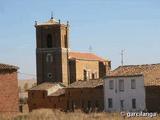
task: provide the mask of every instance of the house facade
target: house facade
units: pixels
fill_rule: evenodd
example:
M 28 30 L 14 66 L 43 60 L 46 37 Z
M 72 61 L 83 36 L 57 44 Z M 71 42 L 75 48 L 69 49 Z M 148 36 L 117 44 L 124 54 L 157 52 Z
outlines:
M 160 110 L 160 100 L 159 102 L 160 96 L 160 64 L 145 64 L 143 65 L 128 65 L 120 66 L 114 70 L 112 71 L 106 76 L 104 80 L 105 82 L 104 86 L 105 100 L 105 110 L 108 111 L 108 110 L 115 111 L 121 111 L 121 107 L 122 108 L 126 111 L 133 111 L 146 110 L 150 112 L 159 112 Z M 110 89 L 110 85 L 111 85 L 115 84 L 120 88 L 117 88 L 116 87 L 117 91 Z M 121 87 L 124 88 L 124 91 L 120 91 Z M 130 100 L 130 104 L 126 103 L 124 103 Z M 126 96 L 126 100 L 122 101 L 125 97 L 124 96 Z M 135 86 L 135 89 L 132 89 L 133 85 Z M 131 109 L 131 105 L 133 109 Z M 112 81 L 113 79 L 113 82 L 109 82 Z M 117 97 L 119 98 L 114 98 Z
M 119 112 L 120 111 L 142 111 L 146 109 L 145 96 L 144 78 L 143 75 L 129 75 L 125 76 L 109 76 L 105 77 L 104 82 L 104 95 L 105 107 L 105 111 Z

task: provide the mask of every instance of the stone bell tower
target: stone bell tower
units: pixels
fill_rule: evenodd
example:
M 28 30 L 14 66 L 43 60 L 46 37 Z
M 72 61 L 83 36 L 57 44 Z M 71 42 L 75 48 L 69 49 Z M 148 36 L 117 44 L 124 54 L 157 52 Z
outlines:
M 51 19 L 45 23 L 39 24 L 36 22 L 35 21 L 36 35 L 36 60 L 37 78 L 37 84 L 40 84 L 44 82 L 62 82 L 66 85 L 68 85 L 68 38 L 69 26 L 67 21 L 67 24 L 61 24 L 60 21 L 61 20 L 57 21 L 51 17 Z

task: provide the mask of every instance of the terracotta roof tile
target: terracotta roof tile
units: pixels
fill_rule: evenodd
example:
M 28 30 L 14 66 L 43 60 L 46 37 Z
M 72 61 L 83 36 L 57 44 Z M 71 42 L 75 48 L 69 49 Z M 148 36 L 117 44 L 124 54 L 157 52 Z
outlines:
M 78 59 L 89 60 L 102 61 L 108 61 L 92 53 L 87 53 L 73 52 L 69 52 L 69 59 Z
M 112 76 L 112 77 L 116 76 L 114 77 L 121 76 L 131 76 L 138 75 L 142 74 L 144 77 L 144 82 L 146 86 L 151 85 L 160 85 L 160 64 L 146 64 L 142 65 L 130 65 L 120 66 L 114 70 L 110 72 L 110 75 L 109 73 L 108 77 Z
M 112 76 L 117 75 L 132 75 L 135 74 L 133 75 L 139 74 L 143 74 L 151 71 L 157 69 L 155 68 L 160 67 L 160 64 L 146 64 L 142 65 L 130 65 L 120 66 L 111 72 L 110 75 L 114 75 Z
M 99 79 L 95 79 L 97 80 L 91 80 L 83 81 L 85 80 L 80 80 L 69 85 L 67 88 L 94 88 L 100 86 L 104 85 L 103 84 L 103 80 Z

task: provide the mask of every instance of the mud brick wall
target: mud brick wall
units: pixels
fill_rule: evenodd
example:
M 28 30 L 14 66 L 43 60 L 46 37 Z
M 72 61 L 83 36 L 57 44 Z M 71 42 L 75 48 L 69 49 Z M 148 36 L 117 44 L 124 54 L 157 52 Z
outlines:
M 4 71 L 0 71 L 0 113 L 11 112 L 11 113 L 13 112 L 17 112 L 19 111 L 18 102 L 19 98 L 18 100 L 18 86 L 17 73 L 14 69 L 13 71 L 11 70 L 2 70 Z

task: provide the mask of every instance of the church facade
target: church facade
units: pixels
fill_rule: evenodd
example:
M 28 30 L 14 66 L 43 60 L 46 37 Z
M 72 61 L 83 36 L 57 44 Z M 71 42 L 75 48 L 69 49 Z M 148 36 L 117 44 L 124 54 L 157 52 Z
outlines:
M 92 53 L 71 52 L 69 50 L 69 24 L 61 24 L 60 21 L 56 21 L 55 19 L 51 18 L 48 22 L 40 24 L 35 23 L 36 31 L 36 54 L 37 74 L 37 83 L 40 84 L 44 82 L 61 82 L 67 85 L 79 80 L 83 80 L 96 79 L 104 77 L 111 68 L 111 62 L 100 57 Z
M 104 104 L 103 89 L 103 83 L 102 79 L 110 71 L 111 67 L 111 62 L 96 55 L 92 53 L 72 52 L 69 49 L 69 23 L 63 25 L 60 21 L 56 21 L 56 20 L 52 18 L 45 23 L 39 24 L 37 22 L 35 23 L 36 33 L 36 53 L 37 85 L 29 90 L 28 91 L 28 102 L 29 110 L 31 111 L 35 109 L 44 108 L 60 109 L 66 111 L 73 111 L 76 109 L 80 109 L 86 111 L 92 111 L 97 110 L 102 112 Z

